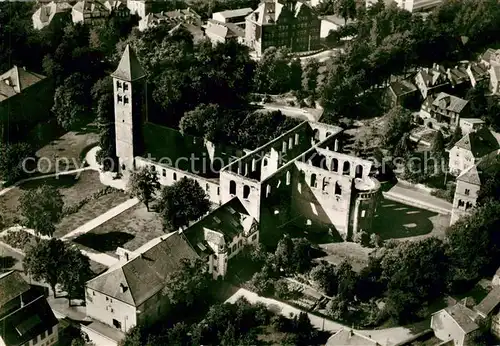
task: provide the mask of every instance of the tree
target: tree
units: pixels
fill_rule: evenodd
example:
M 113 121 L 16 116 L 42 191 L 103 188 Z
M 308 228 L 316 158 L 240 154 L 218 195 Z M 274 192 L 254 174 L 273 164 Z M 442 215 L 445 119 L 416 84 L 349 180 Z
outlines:
M 294 91 L 298 91 L 302 90 L 302 65 L 300 61 L 300 59 L 296 58 L 291 60 L 290 67 L 290 89 Z
M 335 13 L 344 18 L 346 25 L 348 19 L 355 19 L 357 10 L 356 9 L 356 1 L 354 0 L 334 0 L 334 3 Z
M 211 141 L 216 141 L 220 136 L 221 126 L 223 123 L 222 118 L 224 113 L 220 106 L 216 104 L 201 104 L 195 108 L 195 109 L 185 113 L 180 122 L 179 127 L 182 133 L 204 138 Z
M 171 305 L 176 307 L 179 312 L 193 307 L 197 304 L 204 306 L 207 301 L 211 280 L 211 274 L 208 273 L 205 262 L 199 258 L 195 260 L 182 260 L 181 268 L 170 275 L 167 280 L 164 292 L 166 292 L 168 298 Z
M 337 288 L 339 298 L 348 301 L 352 300 L 354 298 L 356 290 L 357 277 L 356 273 L 352 270 L 352 266 L 348 262 L 344 260 L 340 265 L 337 270 L 338 286 L 338 290 Z
M 317 98 L 318 79 L 319 73 L 319 66 L 320 68 L 319 62 L 315 59 L 309 59 L 305 67 L 305 72 L 304 89 L 310 97 L 314 100 Z
M 29 165 L 29 159 L 35 159 L 34 155 L 34 151 L 31 144 L 19 142 L 21 143 L 5 144 L 0 145 L 0 178 L 9 183 L 12 183 L 21 178 L 26 173 L 26 169 L 30 168 Z
M 198 219 L 208 212 L 210 208 L 210 202 L 205 192 L 196 180 L 184 177 L 170 186 L 165 186 L 162 191 L 159 204 L 165 225 L 171 229 L 176 230 L 180 227 L 188 226 L 189 222 Z
M 113 94 L 104 94 L 99 98 L 97 109 L 97 114 L 99 137 L 99 145 L 100 149 L 97 153 L 96 158 L 104 171 L 113 171 L 117 169 L 118 161 L 116 154 L 115 124 L 114 121 L 114 98 Z
M 338 285 L 337 277 L 335 267 L 328 263 L 321 263 L 313 268 L 310 273 L 310 277 L 314 280 L 325 293 L 326 295 L 331 296 L 335 295 L 337 293 Z
M 271 47 L 266 49 L 257 65 L 254 78 L 257 90 L 262 93 L 268 93 L 275 94 L 285 92 L 290 90 L 290 62 L 289 51 L 285 48 L 279 48 Z
M 288 235 L 284 234 L 286 235 L 278 242 L 274 258 L 277 266 L 286 272 L 292 270 L 293 262 L 292 257 L 294 253 L 294 244 L 292 238 Z
M 500 253 L 500 248 L 496 245 L 500 243 L 500 204 L 498 201 L 490 200 L 483 205 L 476 208 L 471 215 L 462 217 L 447 230 L 447 237 L 449 245 L 447 248 L 447 254 L 450 260 L 451 266 L 451 272 L 449 286 L 453 288 L 458 288 L 466 283 L 473 282 L 486 275 L 491 275 L 500 265 L 499 259 Z
M 23 265 L 24 271 L 30 275 L 35 280 L 39 281 L 43 280 L 50 286 L 56 298 L 56 286 L 60 279 L 61 272 L 63 271 L 64 255 L 66 250 L 65 245 L 61 240 L 52 238 L 49 240 L 42 240 L 28 250 L 23 261 Z
M 140 201 L 144 203 L 149 212 L 149 204 L 152 200 L 155 193 L 160 187 L 160 184 L 158 178 L 158 174 L 150 167 L 144 167 L 139 170 L 135 172 L 133 172 L 130 178 L 128 187 L 130 192 L 131 196 L 139 198 Z
M 433 139 L 433 141 L 431 145 L 431 151 L 432 157 L 433 157 L 437 159 L 442 159 L 445 155 L 445 144 L 444 137 L 441 131 L 438 130 L 435 135 Z
M 402 106 L 397 106 L 389 111 L 387 115 L 388 119 L 388 124 L 384 133 L 383 138 L 384 146 L 385 144 L 392 153 L 401 141 L 402 137 L 406 134 L 408 135 L 412 127 L 411 122 L 411 113 L 407 110 L 401 107 Z
M 488 105 L 488 101 L 485 95 L 489 92 L 487 84 L 483 81 L 480 81 L 472 88 L 467 92 L 466 98 L 470 104 L 470 113 L 472 117 L 480 118 L 485 116 L 487 113 Z
M 303 238 L 293 239 L 293 253 L 291 259 L 293 264 L 292 268 L 295 272 L 299 273 L 303 273 L 309 270 L 311 266 L 312 260 L 311 247 L 311 243 L 307 239 Z
M 71 298 L 80 298 L 84 296 L 84 292 L 85 282 L 91 279 L 93 273 L 90 266 L 90 261 L 88 257 L 82 254 L 76 246 L 70 246 L 65 249 L 59 280 L 63 288 L 67 293 L 68 303 L 71 307 Z
M 21 212 L 23 219 L 23 223 L 26 227 L 34 229 L 39 234 L 52 237 L 55 230 L 55 225 L 61 218 L 64 204 L 61 193 L 54 187 L 47 185 L 43 185 L 40 187 L 24 192 L 20 199 Z
M 90 101 L 89 103 L 89 98 L 82 87 L 82 82 L 85 78 L 80 73 L 76 73 L 64 80 L 63 84 L 56 89 L 54 97 L 54 104 L 52 110 L 56 116 L 59 125 L 66 130 L 77 128 L 83 124 L 88 120 Z
M 457 142 L 463 137 L 461 127 L 457 125 L 454 131 L 452 136 L 448 145 L 449 147 L 453 147 L 455 144 Z

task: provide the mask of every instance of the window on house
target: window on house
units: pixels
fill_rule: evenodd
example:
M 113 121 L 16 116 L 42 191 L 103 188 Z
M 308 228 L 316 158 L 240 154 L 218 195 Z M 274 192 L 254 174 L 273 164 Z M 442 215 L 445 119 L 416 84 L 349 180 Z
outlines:
M 173 179 L 174 181 L 177 180 L 177 175 L 174 171 L 173 175 Z
M 165 177 L 166 177 L 166 169 L 162 169 L 162 176 Z
M 116 84 L 117 89 L 121 89 L 122 87 L 122 83 L 119 81 L 117 81 Z
M 468 195 L 470 194 L 470 190 L 469 189 L 465 189 L 465 195 L 469 196 Z
M 109 297 L 106 297 L 106 301 L 109 301 Z
M 128 83 L 123 83 L 123 88 L 126 92 L 128 89 Z
M 120 103 L 122 102 L 122 97 L 123 96 L 119 95 L 117 97 L 117 102 Z
M 362 218 L 366 216 L 365 215 L 366 211 L 364 210 L 362 210 L 361 215 Z
M 155 172 L 156 171 L 156 167 L 153 165 L 150 166 L 152 171 Z
M 124 96 L 124 104 L 128 104 L 129 100 L 127 96 Z
M 254 234 L 251 239 L 253 240 L 251 241 L 255 241 L 257 237 L 257 234 Z

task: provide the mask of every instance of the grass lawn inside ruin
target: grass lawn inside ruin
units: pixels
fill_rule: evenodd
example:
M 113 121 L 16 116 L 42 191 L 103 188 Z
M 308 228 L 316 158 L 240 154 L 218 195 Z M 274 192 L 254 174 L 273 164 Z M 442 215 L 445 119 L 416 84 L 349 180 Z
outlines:
M 155 238 L 167 234 L 162 231 L 162 222 L 161 217 L 158 213 L 151 211 L 147 211 L 143 203 L 140 203 L 99 226 L 87 233 L 80 236 L 73 240 L 76 243 L 100 252 L 104 252 L 110 255 L 115 255 L 116 247 L 121 247 L 131 251 L 135 250 L 149 241 Z
M 4 223 L 3 228 L 7 228 L 18 223 L 21 216 L 19 205 L 19 199 L 24 191 L 36 188 L 44 184 L 48 184 L 57 188 L 63 196 L 63 200 L 66 207 L 73 205 L 85 198 L 92 195 L 106 186 L 100 183 L 98 172 L 92 171 L 84 171 L 74 175 L 66 175 L 55 178 L 51 178 L 36 180 L 24 183 L 19 186 L 14 188 L 1 197 L 0 195 L 0 213 Z M 90 201 L 84 205 L 75 213 L 65 216 L 56 226 L 55 237 L 60 237 L 68 233 L 76 228 L 102 214 L 121 203 L 125 202 L 129 198 L 124 192 L 116 190 L 109 194 Z

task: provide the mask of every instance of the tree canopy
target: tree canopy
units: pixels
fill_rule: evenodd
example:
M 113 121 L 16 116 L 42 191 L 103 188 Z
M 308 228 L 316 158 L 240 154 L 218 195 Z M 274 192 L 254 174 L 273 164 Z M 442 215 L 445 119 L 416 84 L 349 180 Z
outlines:
M 149 205 L 153 198 L 156 192 L 160 187 L 158 173 L 154 171 L 152 167 L 148 166 L 147 167 L 143 167 L 137 171 L 132 172 L 128 185 L 131 196 L 137 197 L 140 201 L 144 203 L 149 212 Z

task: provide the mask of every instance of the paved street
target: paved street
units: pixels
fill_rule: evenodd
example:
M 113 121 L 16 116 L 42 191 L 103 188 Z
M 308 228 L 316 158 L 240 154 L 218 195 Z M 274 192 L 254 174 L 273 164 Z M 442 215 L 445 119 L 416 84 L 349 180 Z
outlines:
M 444 214 L 451 214 L 452 204 L 442 199 L 435 197 L 425 191 L 400 183 L 398 183 L 388 191 L 384 193 L 384 197 L 388 199 L 395 200 L 399 202 L 425 209 L 427 209 Z

